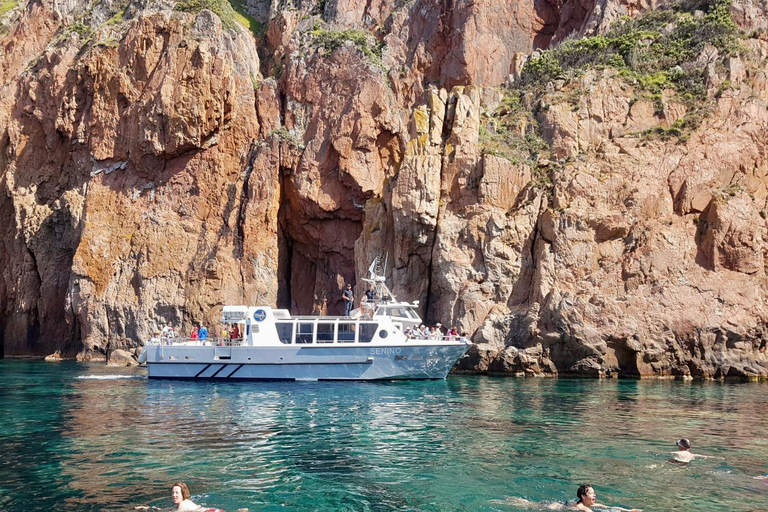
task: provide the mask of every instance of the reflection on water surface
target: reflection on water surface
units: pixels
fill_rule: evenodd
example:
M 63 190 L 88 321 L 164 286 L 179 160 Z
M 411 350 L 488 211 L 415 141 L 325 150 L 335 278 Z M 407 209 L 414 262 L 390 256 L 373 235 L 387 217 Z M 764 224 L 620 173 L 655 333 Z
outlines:
M 452 376 L 445 381 L 365 383 L 206 383 L 145 380 L 143 370 L 109 368 L 99 365 L 0 360 L 0 451 L 0 509 L 33 511 L 68 510 L 131 510 L 138 504 L 169 506 L 169 483 L 179 479 L 188 480 L 196 502 L 229 510 L 274 511 L 516 511 L 516 497 L 537 501 L 570 499 L 580 483 L 594 483 L 601 503 L 655 510 L 768 510 L 768 485 L 751 477 L 768 472 L 768 385 L 702 382 L 520 379 Z M 680 436 L 693 440 L 693 451 L 715 456 L 682 468 L 666 461 Z

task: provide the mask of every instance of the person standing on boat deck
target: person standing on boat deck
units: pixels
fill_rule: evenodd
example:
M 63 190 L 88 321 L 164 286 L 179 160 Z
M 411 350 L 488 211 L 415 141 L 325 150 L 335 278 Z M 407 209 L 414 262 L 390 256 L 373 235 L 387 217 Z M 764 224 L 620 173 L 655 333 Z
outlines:
M 169 323 L 162 329 L 161 334 L 161 335 L 166 343 L 170 343 L 171 341 L 174 337 L 174 332 L 173 327 L 171 322 L 167 322 Z
M 234 324 L 230 334 L 230 338 L 233 340 L 237 340 L 240 338 L 240 334 L 238 324 Z
M 352 284 L 347 284 L 345 289 L 342 294 L 342 298 L 345 302 L 345 311 L 344 316 L 350 316 L 353 307 L 354 301 L 354 294 L 352 290 Z
M 199 339 L 199 329 L 197 325 L 194 325 L 190 336 L 190 339 L 195 340 Z
M 368 301 L 373 302 L 376 298 L 376 293 L 373 284 L 369 284 L 368 289 L 365 291 L 365 295 Z
M 207 340 L 208 334 L 209 334 L 207 328 L 202 324 L 201 324 L 198 332 L 199 338 L 202 342 L 203 341 Z

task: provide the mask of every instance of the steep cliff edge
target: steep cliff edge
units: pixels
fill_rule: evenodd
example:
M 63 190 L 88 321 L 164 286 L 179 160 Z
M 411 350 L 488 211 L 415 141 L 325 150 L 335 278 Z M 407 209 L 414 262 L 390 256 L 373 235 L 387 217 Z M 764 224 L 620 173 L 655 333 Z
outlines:
M 0 210 L 8 220 L 1 232 L 0 333 L 4 356 L 43 355 L 59 350 L 69 357 L 100 358 L 110 349 L 135 346 L 165 323 L 217 322 L 218 307 L 226 303 L 270 303 L 300 311 L 339 311 L 341 286 L 363 273 L 372 254 L 390 254 L 392 289 L 402 298 L 421 299 L 427 321 L 456 325 L 477 343 L 460 370 L 531 375 L 549 374 L 766 377 L 768 314 L 766 303 L 768 105 L 766 6 L 756 2 L 682 4 L 671 10 L 658 3 L 602 2 L 322 1 L 245 1 L 189 1 L 175 2 L 30 3 L 2 13 L 0 85 Z M 674 46 L 692 33 L 700 45 L 691 56 Z M 561 45 L 553 52 L 530 52 L 566 40 L 568 35 L 591 38 Z M 641 18 L 652 7 L 670 19 Z M 616 29 L 626 14 L 641 22 Z

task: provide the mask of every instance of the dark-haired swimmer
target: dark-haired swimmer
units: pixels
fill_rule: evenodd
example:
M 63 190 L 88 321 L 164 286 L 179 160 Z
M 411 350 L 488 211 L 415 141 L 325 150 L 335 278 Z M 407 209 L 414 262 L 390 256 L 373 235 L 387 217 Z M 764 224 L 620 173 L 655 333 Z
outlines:
M 709 458 L 707 456 L 696 454 L 690 452 L 691 444 L 687 438 L 681 438 L 676 443 L 679 450 L 672 453 L 672 457 L 669 462 L 686 465 L 696 458 Z
M 596 503 L 596 493 L 591 485 L 582 485 L 577 490 L 577 502 L 574 508 L 587 512 L 593 512 L 591 507 L 600 508 L 609 508 L 612 510 L 616 510 L 624 512 L 642 512 L 642 509 L 628 509 L 620 507 L 610 507 L 602 504 Z
M 581 485 L 577 491 L 577 500 L 569 500 L 565 502 L 556 502 L 548 501 L 534 502 L 523 498 L 515 497 L 506 499 L 504 504 L 509 504 L 521 508 L 534 508 L 540 510 L 555 510 L 559 511 L 570 510 L 579 510 L 587 512 L 592 512 L 592 507 L 610 509 L 611 511 L 630 512 L 642 512 L 642 509 L 628 509 L 620 507 L 612 507 L 596 503 L 596 495 L 592 485 Z

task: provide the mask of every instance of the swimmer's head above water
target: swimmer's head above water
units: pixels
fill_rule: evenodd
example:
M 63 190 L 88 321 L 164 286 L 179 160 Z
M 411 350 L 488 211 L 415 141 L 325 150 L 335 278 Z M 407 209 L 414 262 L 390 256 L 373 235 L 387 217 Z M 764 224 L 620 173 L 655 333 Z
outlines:
M 190 499 L 190 492 L 188 486 L 183 482 L 175 482 L 172 487 L 172 498 L 173 502 L 177 505 L 185 500 Z
M 689 440 L 686 438 L 680 438 L 676 443 L 677 446 L 682 450 L 688 450 L 691 448 L 691 444 Z
M 578 502 L 582 503 L 587 506 L 594 504 L 596 501 L 596 493 L 591 485 L 586 484 L 580 486 L 577 490 L 577 496 Z

